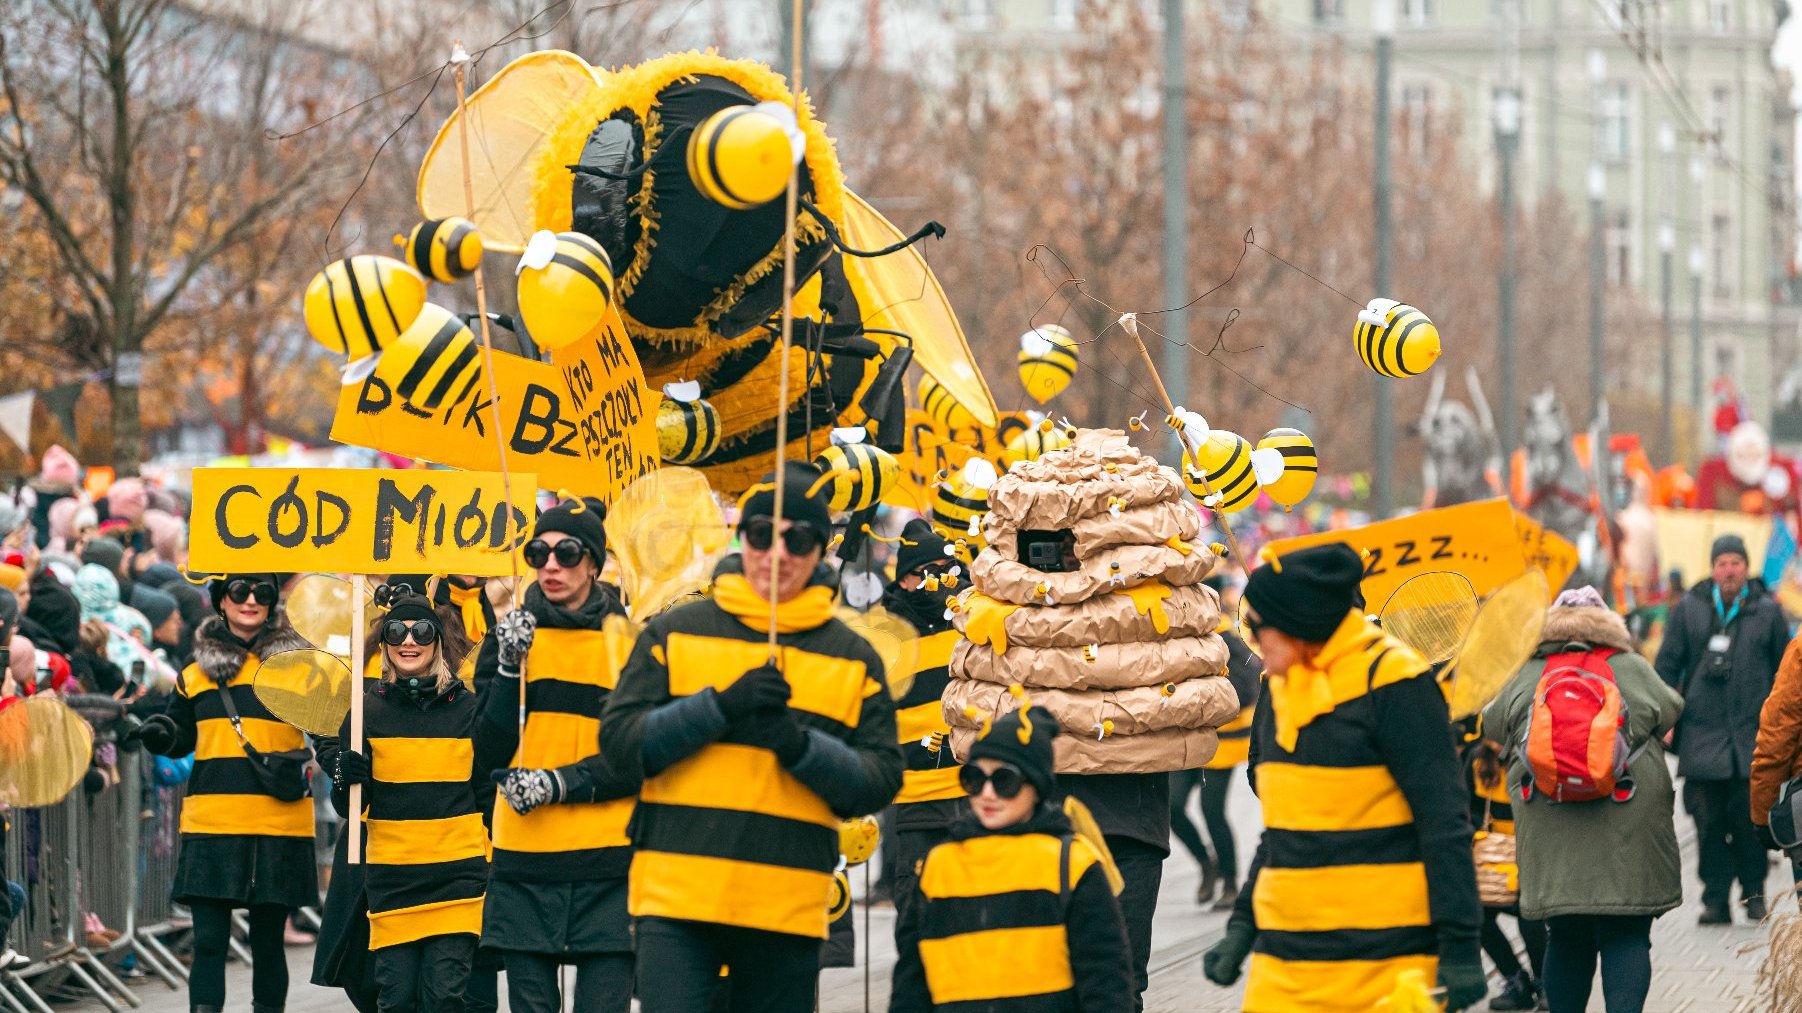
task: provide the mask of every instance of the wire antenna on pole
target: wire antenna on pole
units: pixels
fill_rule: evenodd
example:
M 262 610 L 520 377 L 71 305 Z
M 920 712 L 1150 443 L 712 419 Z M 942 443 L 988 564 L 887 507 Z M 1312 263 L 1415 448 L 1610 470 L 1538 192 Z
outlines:
M 770 606 L 768 645 L 771 664 L 777 660 L 777 545 L 781 543 L 780 529 L 785 503 L 784 474 L 788 436 L 789 355 L 792 345 L 795 285 L 796 221 L 800 165 L 796 164 L 789 176 L 786 191 L 786 219 L 784 233 L 783 294 L 778 361 L 779 367 L 776 424 L 774 512 L 769 576 Z M 805 36 L 803 0 L 792 0 L 791 17 L 790 89 L 796 120 L 800 119 L 803 78 L 803 40 Z

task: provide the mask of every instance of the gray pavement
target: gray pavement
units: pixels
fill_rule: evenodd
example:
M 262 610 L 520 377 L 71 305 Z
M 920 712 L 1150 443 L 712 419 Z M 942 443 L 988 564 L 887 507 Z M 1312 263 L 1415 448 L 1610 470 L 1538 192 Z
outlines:
M 1654 927 L 1654 983 L 1647 1013 L 1744 1013 L 1766 1009 L 1755 1000 L 1755 983 L 1766 931 L 1742 923 L 1729 928 L 1701 928 L 1696 925 L 1700 887 L 1693 877 L 1694 837 L 1691 821 L 1679 811 L 1678 828 L 1684 854 L 1686 905 L 1657 921 Z M 1151 983 L 1145 1008 L 1154 1013 L 1208 1013 L 1237 1010 L 1240 989 L 1220 989 L 1201 977 L 1199 955 L 1221 933 L 1226 916 L 1196 906 L 1197 869 L 1180 844 L 1166 866 L 1154 937 Z M 867 985 L 870 1005 L 865 1006 L 866 974 L 863 966 L 824 972 L 820 1008 L 825 1013 L 850 1013 L 886 1009 L 889 975 L 893 965 L 892 908 L 857 906 L 850 912 L 858 921 L 860 961 L 867 959 L 863 943 L 869 939 Z M 288 1008 L 291 1013 L 322 1013 L 350 1009 L 340 993 L 306 984 L 312 953 L 310 947 L 292 947 L 288 953 L 293 984 Z M 1248 861 L 1259 826 L 1257 802 L 1242 783 L 1235 785 L 1231 808 L 1243 862 Z M 179 1013 L 186 1009 L 186 996 L 150 979 L 136 983 L 145 1013 Z M 232 1007 L 243 1008 L 248 1004 L 249 971 L 236 963 L 227 972 Z M 1773 868 L 1768 884 L 1775 892 L 1790 881 L 1787 865 Z M 1795 914 L 1795 901 L 1784 901 L 1776 915 Z M 1599 987 L 1588 1009 L 1603 1011 Z M 853 870 L 854 888 L 862 893 L 862 870 Z M 99 1010 L 97 1003 L 67 1007 Z

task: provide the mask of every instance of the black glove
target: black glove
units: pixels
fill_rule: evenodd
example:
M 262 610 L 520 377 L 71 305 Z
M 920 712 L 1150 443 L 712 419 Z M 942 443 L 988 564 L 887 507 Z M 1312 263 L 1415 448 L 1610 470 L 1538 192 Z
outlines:
M 1782 853 L 1788 850 L 1778 843 L 1771 828 L 1768 824 L 1762 825 L 1754 824 L 1760 842 L 1766 850 Z
M 1256 937 L 1256 928 L 1242 922 L 1229 922 L 1224 938 L 1203 954 L 1203 974 L 1212 982 L 1223 987 L 1230 987 L 1239 979 L 1244 962 L 1251 950 Z
M 371 780 L 372 770 L 369 758 L 362 753 L 346 748 L 340 751 L 336 757 L 335 768 L 332 775 L 334 781 L 340 788 L 346 788 L 350 785 L 367 783 Z
M 729 723 L 736 723 L 751 715 L 772 712 L 785 708 L 790 696 L 790 687 L 780 671 L 772 665 L 767 664 L 746 672 L 723 690 L 716 690 L 716 701 Z
M 806 751 L 806 732 L 792 714 L 784 709 L 773 713 L 760 713 L 754 716 L 746 737 L 754 744 L 770 749 L 785 768 L 794 766 Z
M 535 633 L 536 617 L 523 608 L 516 608 L 500 618 L 493 629 L 497 645 L 500 674 L 509 677 L 519 677 L 520 665 L 532 645 Z
M 125 735 L 123 742 L 128 745 L 138 743 L 150 752 L 157 755 L 165 755 L 174 746 L 177 736 L 177 728 L 173 719 L 165 714 L 156 714 L 144 720 Z
M 1488 994 L 1487 980 L 1479 959 L 1465 960 L 1448 960 L 1442 957 L 1438 967 L 1438 984 L 1445 989 L 1446 1009 L 1452 1013 L 1472 1007 L 1483 1000 Z
M 565 784 L 556 770 L 509 768 L 495 771 L 491 775 L 499 791 L 514 810 L 523 817 L 542 805 L 559 803 L 565 796 Z

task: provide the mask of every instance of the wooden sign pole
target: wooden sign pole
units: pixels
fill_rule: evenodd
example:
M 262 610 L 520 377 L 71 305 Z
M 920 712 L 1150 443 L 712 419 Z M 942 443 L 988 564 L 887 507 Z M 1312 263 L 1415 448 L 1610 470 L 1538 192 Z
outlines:
M 364 748 L 363 715 L 366 625 L 365 604 L 367 577 L 362 574 L 352 575 L 351 659 L 353 663 L 350 714 L 351 741 L 347 747 L 361 753 Z M 356 783 L 349 787 L 347 858 L 349 865 L 361 864 L 362 818 L 362 784 Z

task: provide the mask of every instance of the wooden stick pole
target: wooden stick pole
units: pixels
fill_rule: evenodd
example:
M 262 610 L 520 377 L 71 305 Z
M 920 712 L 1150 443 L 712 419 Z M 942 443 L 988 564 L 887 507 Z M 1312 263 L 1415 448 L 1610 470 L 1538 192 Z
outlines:
M 1121 327 L 1134 340 L 1168 414 L 1174 416 L 1176 408 L 1171 399 L 1145 343 L 1140 335 L 1136 316 L 1129 313 L 1120 318 Z M 1195 436 L 1185 430 L 1178 433 L 1179 439 L 1188 450 L 1194 465 L 1193 476 L 1202 489 L 1205 498 L 1214 495 L 1199 460 L 1199 443 L 1191 443 Z M 1242 551 L 1225 512 L 1217 507 L 1211 507 L 1212 511 L 1227 539 L 1232 554 L 1245 569 L 1250 570 L 1251 562 Z
M 798 209 L 798 188 L 799 168 L 798 164 L 790 173 L 786 190 L 786 221 L 784 233 L 783 294 L 778 361 L 780 365 L 777 396 L 774 510 L 774 532 L 770 554 L 770 611 L 768 635 L 768 647 L 771 664 L 777 660 L 777 603 L 774 591 L 778 579 L 777 552 L 785 499 L 783 478 L 788 438 L 789 355 L 792 345 L 793 317 L 793 299 L 795 294 L 796 216 Z M 790 88 L 796 119 L 800 117 L 803 80 L 803 0 L 792 0 L 791 15 L 792 32 Z
M 350 715 L 351 740 L 347 747 L 361 753 L 364 748 L 363 718 L 364 712 L 366 629 L 365 603 L 367 576 L 360 574 L 352 575 L 351 660 L 353 664 Z M 348 792 L 347 860 L 350 865 L 361 864 L 362 820 L 363 799 L 361 783 L 352 783 Z

